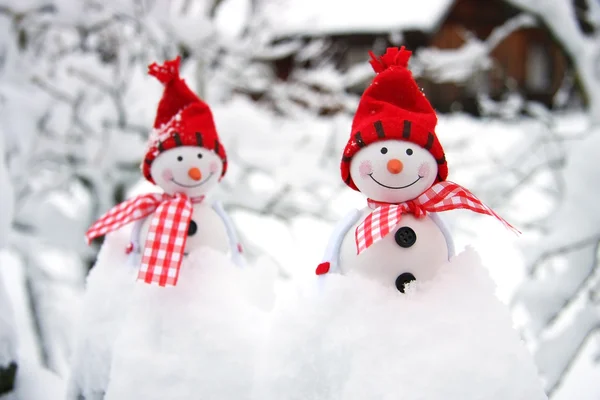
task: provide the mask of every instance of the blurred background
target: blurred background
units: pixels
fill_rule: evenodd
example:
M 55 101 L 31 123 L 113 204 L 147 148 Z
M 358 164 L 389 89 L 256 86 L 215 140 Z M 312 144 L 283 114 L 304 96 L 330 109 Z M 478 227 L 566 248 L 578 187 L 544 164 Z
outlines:
M 600 400 L 600 270 L 597 265 L 600 229 L 600 2 L 596 0 L 111 0 L 0 0 L 0 370 L 15 360 L 55 374 L 61 381 L 66 377 L 85 280 L 100 244 L 85 245 L 84 231 L 98 216 L 134 192 L 148 190 L 138 169 L 163 87 L 146 73 L 148 64 L 181 55 L 184 79 L 211 105 L 231 166 L 217 193 L 234 219 L 250 259 L 275 265 L 282 279 L 313 273 L 334 223 L 353 207 L 364 207 L 364 197 L 346 188 L 339 175 L 339 164 L 359 97 L 374 75 L 368 63 L 368 50 L 381 55 L 388 46 L 405 45 L 415 53 L 409 64 L 425 93 L 439 113 L 438 135 L 446 151 L 451 180 L 464 185 L 524 233 L 517 239 L 492 218 L 454 210 L 445 215 L 459 248 L 475 245 L 498 286 L 497 294 L 513 311 L 515 325 L 533 353 L 551 399 Z

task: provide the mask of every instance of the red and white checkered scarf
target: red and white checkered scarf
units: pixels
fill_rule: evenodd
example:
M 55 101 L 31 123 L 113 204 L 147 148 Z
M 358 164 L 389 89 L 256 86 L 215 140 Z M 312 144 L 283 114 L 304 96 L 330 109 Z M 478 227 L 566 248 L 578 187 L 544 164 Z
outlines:
M 517 233 L 521 233 L 478 199 L 468 190 L 453 182 L 443 181 L 434 185 L 415 199 L 398 204 L 382 203 L 368 199 L 369 207 L 374 209 L 355 230 L 355 238 L 358 255 L 375 243 L 388 235 L 400 222 L 403 213 L 411 213 L 417 218 L 422 218 L 429 212 L 438 212 L 455 209 L 468 209 L 478 213 L 492 215 L 502 222 L 506 227 Z
M 193 210 L 193 204 L 202 201 L 204 197 L 190 198 L 184 194 L 178 193 L 173 196 L 165 194 L 152 193 L 138 196 L 119 204 L 110 210 L 91 226 L 86 234 L 88 244 L 95 238 L 116 230 L 127 224 L 153 214 L 148 233 L 142 252 L 141 266 L 137 278 L 147 283 L 157 283 L 161 286 L 176 285 L 187 239 L 187 233 Z

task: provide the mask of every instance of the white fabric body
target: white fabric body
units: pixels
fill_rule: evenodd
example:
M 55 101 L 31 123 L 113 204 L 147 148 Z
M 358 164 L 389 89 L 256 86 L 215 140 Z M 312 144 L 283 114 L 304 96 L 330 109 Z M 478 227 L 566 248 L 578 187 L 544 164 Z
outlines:
M 339 271 L 345 275 L 352 275 L 356 274 L 376 280 L 391 287 L 395 287 L 395 280 L 401 273 L 412 273 L 417 280 L 429 280 L 435 275 L 439 267 L 447 260 L 453 251 L 453 246 L 451 238 L 444 235 L 447 231 L 438 216 L 437 221 L 428 215 L 423 218 L 418 219 L 410 214 L 403 215 L 401 223 L 386 236 L 359 255 L 357 255 L 355 236 L 356 228 L 372 210 L 367 207 L 362 210 L 358 219 L 345 233 L 340 250 L 339 262 Z M 411 246 L 406 248 L 400 247 L 395 240 L 395 233 L 403 227 L 409 227 L 414 230 L 417 238 L 415 243 Z M 441 230 L 438 223 L 443 227 Z

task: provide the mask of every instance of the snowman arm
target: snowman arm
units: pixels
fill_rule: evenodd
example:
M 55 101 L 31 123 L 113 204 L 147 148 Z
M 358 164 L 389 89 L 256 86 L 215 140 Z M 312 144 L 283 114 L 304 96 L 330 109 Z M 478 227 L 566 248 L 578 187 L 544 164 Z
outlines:
M 137 220 L 136 220 L 133 225 L 130 238 L 130 243 L 132 247 L 131 250 L 134 254 L 140 252 L 141 247 L 140 244 L 140 236 L 141 228 L 145 219 L 146 218 L 142 218 Z
M 325 273 L 329 271 L 329 270 L 336 271 L 338 268 L 340 249 L 344 238 L 346 234 L 359 219 L 361 214 L 360 210 L 354 209 L 347 214 L 336 226 L 331 234 L 322 260 L 317 269 L 317 274 Z M 325 271 L 319 272 L 321 268 L 325 268 Z
M 453 239 L 451 234 L 447 226 L 444 222 L 442 218 L 436 213 L 429 213 L 429 216 L 438 227 L 442 233 L 446 241 L 448 250 L 448 258 L 454 257 L 455 253 L 455 249 Z
M 232 252 L 232 257 L 235 264 L 241 267 L 245 265 L 244 260 L 242 256 L 243 249 L 234 226 L 233 222 L 224 209 L 221 202 L 217 201 L 212 204 L 213 208 L 222 220 L 225 226 L 228 238 L 230 248 Z

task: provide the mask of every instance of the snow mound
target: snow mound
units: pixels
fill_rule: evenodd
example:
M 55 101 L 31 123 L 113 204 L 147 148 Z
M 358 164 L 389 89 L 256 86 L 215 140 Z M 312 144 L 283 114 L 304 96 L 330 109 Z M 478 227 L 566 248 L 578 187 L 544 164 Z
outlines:
M 17 344 L 16 331 L 13 312 L 10 300 L 6 291 L 2 277 L 0 273 L 0 368 L 7 366 L 16 359 L 16 350 Z
M 5 400 L 61 400 L 65 398 L 65 392 L 64 381 L 48 370 L 36 364 L 37 363 L 26 360 L 20 360 L 15 383 L 15 388 L 13 392 L 0 399 Z
M 226 255 L 205 247 L 201 247 L 192 252 L 182 264 L 177 286 L 168 288 L 138 283 L 134 288 L 125 323 L 115 345 L 109 385 L 105 400 L 129 400 L 133 399 L 158 400 L 218 399 L 222 400 L 247 398 L 251 388 L 259 338 L 263 336 L 266 323 L 266 312 L 250 299 L 247 280 L 249 269 L 240 269 L 233 264 Z
M 78 331 L 68 386 L 68 400 L 78 399 L 80 395 L 87 399 L 101 399 L 107 387 L 113 346 L 126 312 L 127 305 L 136 280 L 138 267 L 129 261 L 129 257 L 124 251 L 130 239 L 130 227 L 126 227 L 107 235 L 100 251 L 95 265 L 90 272 L 87 279 L 87 288 L 83 299 L 82 314 L 79 321 Z
M 511 317 L 507 309 L 494 295 L 494 285 L 475 250 L 467 249 L 443 266 L 442 272 L 431 281 L 411 284 L 403 294 L 359 277 L 350 277 L 332 274 L 315 281 L 306 282 L 278 300 L 259 366 L 253 398 L 262 400 L 281 399 L 341 399 L 466 400 L 541 400 L 546 398 L 530 355 L 513 328 Z

